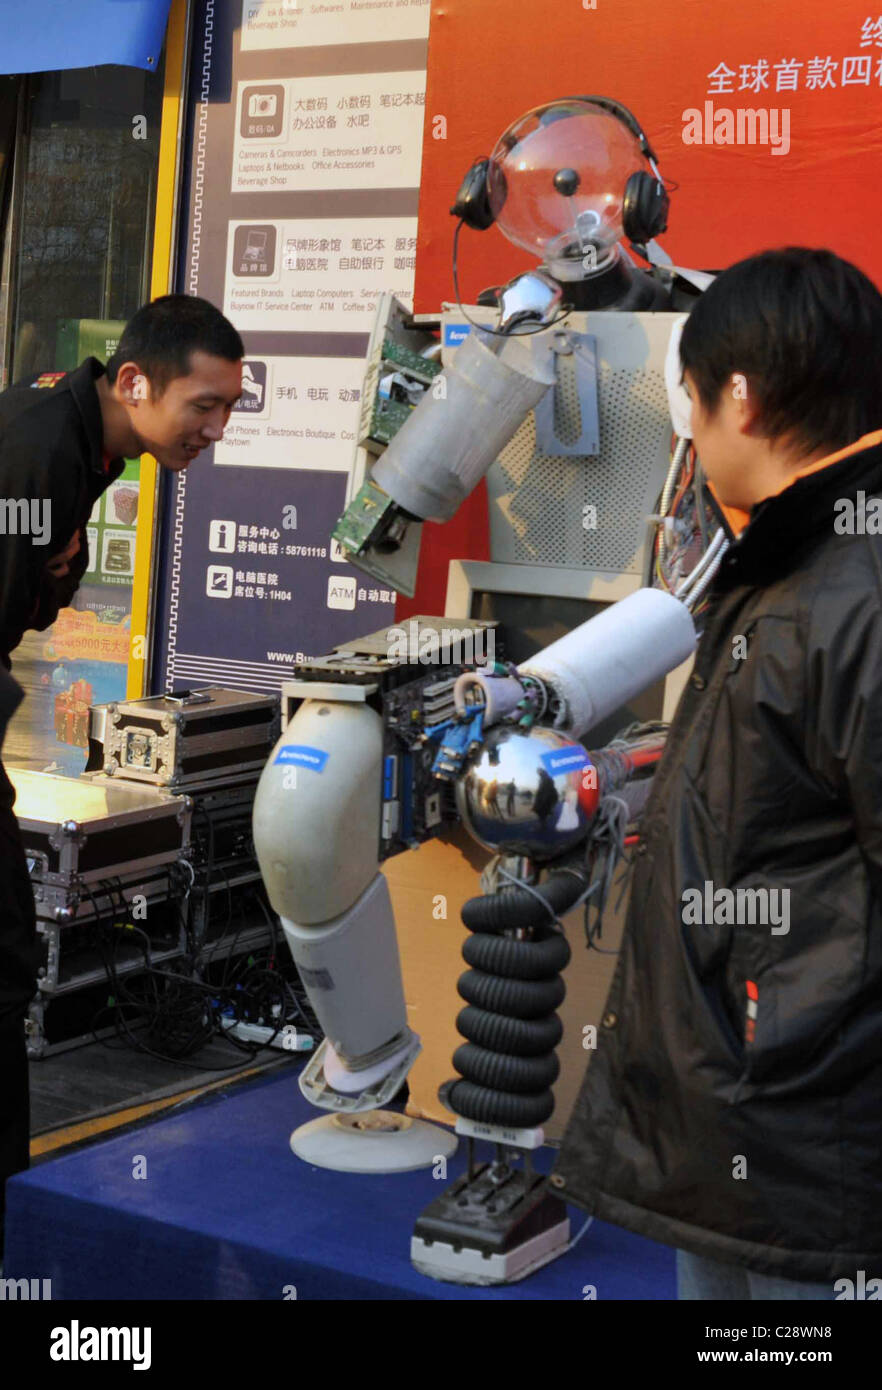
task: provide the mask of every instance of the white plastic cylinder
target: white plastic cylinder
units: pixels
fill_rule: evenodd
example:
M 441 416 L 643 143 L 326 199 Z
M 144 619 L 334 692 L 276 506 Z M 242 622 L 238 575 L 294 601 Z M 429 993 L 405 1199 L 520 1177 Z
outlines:
M 367 704 L 342 701 L 304 700 L 274 748 L 259 779 L 253 811 L 253 831 L 256 854 L 270 901 L 279 916 L 309 927 L 334 919 L 351 907 L 377 873 L 380 830 L 383 749 L 381 716 Z
M 484 728 L 489 727 L 514 710 L 525 693 L 520 681 L 508 676 L 493 676 L 477 671 L 463 673 L 456 680 L 453 691 L 454 703 L 458 713 L 463 713 L 468 707 L 468 696 L 471 691 L 479 692 L 484 708 Z
M 696 636 L 691 614 L 682 602 L 658 589 L 642 588 L 598 614 L 517 668 L 519 673 L 537 676 L 551 686 L 563 703 L 556 726 L 578 738 L 682 663 L 695 650 Z

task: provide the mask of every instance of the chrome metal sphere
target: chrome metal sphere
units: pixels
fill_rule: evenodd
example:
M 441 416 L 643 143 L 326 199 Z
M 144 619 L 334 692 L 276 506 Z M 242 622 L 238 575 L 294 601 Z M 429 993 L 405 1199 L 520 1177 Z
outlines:
M 489 730 L 481 751 L 456 784 L 457 807 L 468 832 L 488 851 L 524 854 L 537 861 L 553 859 L 586 836 L 597 804 L 596 776 L 588 754 L 581 745 L 549 728 L 536 728 L 526 733 L 507 726 Z

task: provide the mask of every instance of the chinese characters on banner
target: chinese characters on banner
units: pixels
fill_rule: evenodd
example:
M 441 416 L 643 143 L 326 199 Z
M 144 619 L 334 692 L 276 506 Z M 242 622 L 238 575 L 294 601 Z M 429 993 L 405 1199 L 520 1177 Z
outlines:
M 722 60 L 708 75 L 707 95 L 744 91 L 753 93 L 811 91 L 850 87 L 882 87 L 882 17 L 864 19 L 857 37 L 854 51 L 846 55 L 830 56 L 762 58 L 732 65 Z

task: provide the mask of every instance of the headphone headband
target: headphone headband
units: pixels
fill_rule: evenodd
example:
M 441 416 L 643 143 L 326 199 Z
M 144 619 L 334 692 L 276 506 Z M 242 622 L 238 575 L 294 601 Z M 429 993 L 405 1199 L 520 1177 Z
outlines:
M 562 100 L 576 100 L 590 102 L 601 107 L 624 123 L 639 142 L 642 152 L 646 158 L 657 165 L 658 159 L 638 121 L 631 111 L 622 103 L 615 99 L 599 95 L 580 95 L 567 97 Z

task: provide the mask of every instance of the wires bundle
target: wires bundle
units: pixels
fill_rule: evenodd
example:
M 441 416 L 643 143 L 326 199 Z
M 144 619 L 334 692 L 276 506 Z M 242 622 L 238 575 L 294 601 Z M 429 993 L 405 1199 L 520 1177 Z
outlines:
M 707 591 L 728 543 L 726 528 L 721 526 L 691 440 L 674 436 L 676 444 L 671 453 L 670 467 L 655 516 L 656 530 L 653 546 L 651 584 L 679 597 L 698 619 L 708 606 Z
M 257 889 L 252 895 L 264 915 L 272 938 L 270 946 L 257 953 L 249 953 L 234 963 L 236 943 L 247 922 L 242 901 L 237 904 L 243 920 L 231 938 L 221 938 L 210 949 L 178 955 L 173 962 L 155 965 L 152 953 L 154 946 L 147 932 L 130 921 L 131 908 L 118 884 L 102 884 L 97 891 L 110 899 L 112 909 L 101 913 L 90 891 L 98 929 L 98 945 L 110 988 L 108 1001 L 93 1019 L 92 1030 L 96 1036 L 101 1018 L 108 1015 L 120 1043 L 166 1062 L 181 1063 L 217 1037 L 249 1058 L 271 1046 L 278 1032 L 296 1017 L 317 1040 L 322 1032 L 308 1005 L 277 967 L 278 925 Z M 260 1024 L 273 1030 L 265 1043 L 243 1042 L 229 1031 L 229 1021 Z M 123 942 L 136 941 L 143 953 L 143 964 L 133 969 L 130 957 L 123 972 L 119 954 Z M 188 1061 L 191 1070 L 222 1072 L 242 1064 L 238 1061 L 224 1066 L 200 1066 Z M 224 949 L 223 969 L 213 960 L 220 946 Z
M 600 798 L 590 836 L 582 851 L 586 889 L 584 895 L 584 923 L 587 947 L 611 955 L 596 943 L 602 936 L 603 921 L 617 870 L 622 863 L 633 864 L 627 849 L 640 837 L 629 834 L 639 822 L 650 795 L 655 770 L 664 750 L 668 725 L 660 721 L 631 724 L 602 749 L 591 753 L 592 763 L 598 768 Z M 623 893 L 627 885 L 627 877 L 622 886 Z

